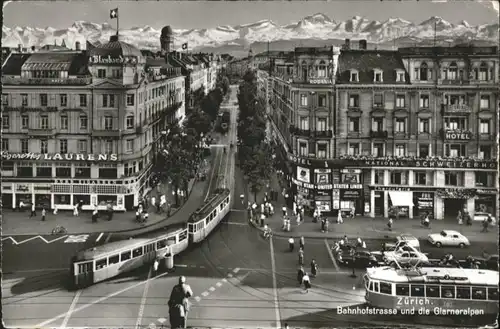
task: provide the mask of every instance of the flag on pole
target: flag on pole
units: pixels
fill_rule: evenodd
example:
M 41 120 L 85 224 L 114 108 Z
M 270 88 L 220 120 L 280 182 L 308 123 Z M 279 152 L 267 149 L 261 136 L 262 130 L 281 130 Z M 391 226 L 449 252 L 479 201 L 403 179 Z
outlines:
M 114 8 L 116 9 L 111 9 L 110 12 L 110 18 L 113 19 L 117 19 L 118 17 L 118 8 Z
M 188 48 L 188 43 L 183 43 L 182 46 L 182 50 L 187 50 Z

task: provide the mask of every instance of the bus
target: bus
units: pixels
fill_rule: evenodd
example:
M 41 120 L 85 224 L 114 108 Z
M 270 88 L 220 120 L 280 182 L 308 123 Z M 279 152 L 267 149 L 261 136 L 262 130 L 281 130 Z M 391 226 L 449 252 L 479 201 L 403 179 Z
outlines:
M 408 269 L 399 269 L 386 266 L 375 268 L 368 268 L 364 276 L 365 296 L 367 303 L 375 307 L 382 308 L 394 309 L 403 314 L 413 314 L 412 311 L 416 313 L 430 315 L 480 315 L 471 313 L 477 311 L 486 314 L 498 314 L 498 291 L 499 273 L 495 271 L 478 269 L 447 268 L 427 267 Z

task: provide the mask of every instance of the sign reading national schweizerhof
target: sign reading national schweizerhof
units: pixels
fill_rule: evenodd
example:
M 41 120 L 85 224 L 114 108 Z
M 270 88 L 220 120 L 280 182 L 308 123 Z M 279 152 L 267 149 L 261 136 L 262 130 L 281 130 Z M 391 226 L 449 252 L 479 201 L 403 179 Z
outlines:
M 117 161 L 119 157 L 115 154 L 87 154 L 71 153 L 63 154 L 59 153 L 47 154 L 35 153 L 31 152 L 25 153 L 10 153 L 6 151 L 1 151 L 1 160 L 28 160 L 53 161 L 62 160 L 71 161 Z

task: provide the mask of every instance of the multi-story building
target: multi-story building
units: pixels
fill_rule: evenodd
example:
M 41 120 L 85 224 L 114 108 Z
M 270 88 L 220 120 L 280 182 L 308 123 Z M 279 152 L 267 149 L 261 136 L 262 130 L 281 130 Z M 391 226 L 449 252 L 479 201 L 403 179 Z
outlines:
M 397 51 L 367 50 L 366 41 L 361 41 L 357 51 L 346 47 L 342 50 L 335 71 L 334 85 L 324 86 L 323 90 L 314 90 L 298 80 L 311 74 L 307 59 L 302 66 L 295 51 L 294 61 L 274 66 L 271 115 L 273 131 L 284 150 L 283 154 L 292 184 L 291 195 L 311 205 L 322 205 L 326 211 L 329 202 L 333 210 L 349 211 L 354 208 L 357 214 L 387 217 L 391 208 L 401 215 L 413 218 L 428 213 L 437 219 L 456 218 L 459 210 L 472 214 L 480 210 L 494 213 L 498 206 L 496 202 L 498 189 L 497 164 L 497 117 L 499 64 L 497 47 L 402 48 Z M 335 110 L 329 108 L 327 118 L 321 117 L 320 94 L 325 92 L 327 104 L 335 100 Z M 317 138 L 326 118 L 327 131 L 333 132 L 333 138 Z M 319 52 L 318 48 L 306 50 L 312 59 Z M 330 97 L 328 90 L 335 92 Z
M 200 90 L 207 94 L 208 90 L 207 77 L 207 69 L 204 63 L 199 60 L 192 55 L 178 52 L 171 53 L 168 53 L 168 63 L 174 67 L 180 68 L 182 73 L 186 78 L 185 84 L 186 96 L 186 108 L 189 110 L 195 106 L 195 100 L 194 96 L 196 92 Z
M 101 207 L 114 202 L 116 211 L 135 207 L 149 185 L 153 157 L 167 124 L 181 118 L 184 112 L 184 78 L 179 69 L 158 63 L 148 62 L 134 46 L 118 40 L 118 36 L 112 36 L 109 43 L 86 51 L 81 51 L 78 43 L 75 51 L 39 52 L 31 54 L 11 53 L 2 68 L 2 201 L 4 207 L 15 207 L 22 201 L 49 208 L 72 209 L 73 204 L 82 201 L 86 210 L 97 204 Z

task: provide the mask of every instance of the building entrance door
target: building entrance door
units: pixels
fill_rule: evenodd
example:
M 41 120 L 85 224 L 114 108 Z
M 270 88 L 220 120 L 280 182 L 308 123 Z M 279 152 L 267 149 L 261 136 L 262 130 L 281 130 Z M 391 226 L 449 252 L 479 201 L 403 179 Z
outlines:
M 463 213 L 465 205 L 465 200 L 463 199 L 444 199 L 444 218 L 447 219 L 456 219 L 459 211 Z
M 375 200 L 374 209 L 375 215 L 376 217 L 381 216 L 383 217 L 384 215 L 384 192 L 382 191 L 375 191 Z
M 134 195 L 125 195 L 125 208 L 128 212 L 128 210 L 133 210 L 134 208 Z

